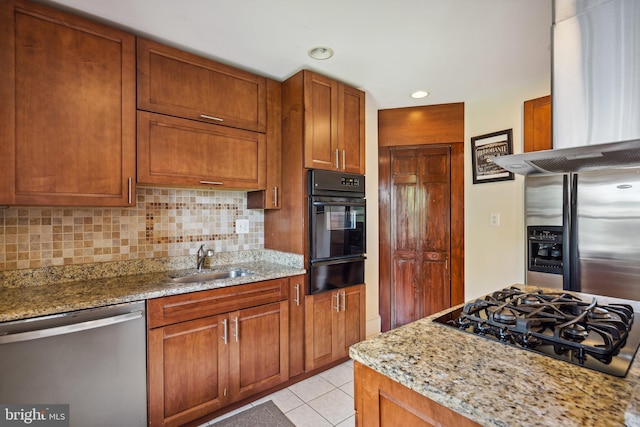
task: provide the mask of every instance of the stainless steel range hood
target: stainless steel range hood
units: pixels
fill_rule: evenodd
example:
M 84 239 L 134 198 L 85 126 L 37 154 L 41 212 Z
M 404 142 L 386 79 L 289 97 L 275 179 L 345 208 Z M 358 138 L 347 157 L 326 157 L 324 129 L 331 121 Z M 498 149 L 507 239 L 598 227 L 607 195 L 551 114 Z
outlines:
M 554 0 L 554 14 L 552 60 L 552 100 L 553 150 L 498 157 L 493 160 L 503 168 L 522 175 L 575 172 L 598 169 L 640 167 L 640 24 L 640 0 Z
M 494 158 L 494 162 L 511 172 L 523 175 L 540 175 L 579 172 L 590 170 L 621 168 L 640 167 L 640 139 L 635 140 L 570 148 L 547 150 L 515 155 L 511 155 Z

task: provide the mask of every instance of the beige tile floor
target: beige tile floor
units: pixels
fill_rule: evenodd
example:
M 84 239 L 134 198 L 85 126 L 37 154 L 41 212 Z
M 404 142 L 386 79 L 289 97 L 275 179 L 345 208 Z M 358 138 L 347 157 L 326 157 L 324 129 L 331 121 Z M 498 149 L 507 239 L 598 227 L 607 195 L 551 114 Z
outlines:
M 287 417 L 298 427 L 355 427 L 355 422 L 353 393 L 353 360 L 349 361 L 281 390 L 208 422 L 199 427 L 204 427 L 214 423 L 265 401 L 272 400 Z

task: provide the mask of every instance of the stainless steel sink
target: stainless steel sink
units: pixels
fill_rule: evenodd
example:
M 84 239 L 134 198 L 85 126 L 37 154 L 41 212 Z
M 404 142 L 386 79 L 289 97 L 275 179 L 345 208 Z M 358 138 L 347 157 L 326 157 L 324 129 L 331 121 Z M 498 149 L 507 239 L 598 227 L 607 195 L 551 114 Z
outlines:
M 246 276 L 256 274 L 252 271 L 246 270 L 244 269 L 237 268 L 229 270 L 206 273 L 202 273 L 186 276 L 172 278 L 173 282 L 183 283 L 187 283 L 202 282 L 232 278 Z

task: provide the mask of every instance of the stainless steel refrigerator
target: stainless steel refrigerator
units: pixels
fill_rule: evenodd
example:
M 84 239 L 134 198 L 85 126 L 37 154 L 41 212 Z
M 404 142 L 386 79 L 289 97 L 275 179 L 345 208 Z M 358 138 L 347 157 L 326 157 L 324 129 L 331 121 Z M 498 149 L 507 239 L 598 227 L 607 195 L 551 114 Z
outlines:
M 525 193 L 527 236 L 527 283 L 634 300 L 640 300 L 640 167 L 624 169 L 598 170 L 577 173 L 539 176 L 526 176 L 525 181 Z

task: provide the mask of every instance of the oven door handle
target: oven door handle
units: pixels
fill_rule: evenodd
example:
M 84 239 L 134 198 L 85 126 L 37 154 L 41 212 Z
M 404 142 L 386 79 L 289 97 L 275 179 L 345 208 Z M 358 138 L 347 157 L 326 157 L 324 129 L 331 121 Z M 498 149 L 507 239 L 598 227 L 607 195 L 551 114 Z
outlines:
M 366 202 L 357 202 L 335 201 L 313 201 L 313 206 L 335 206 L 358 207 L 366 207 Z
M 313 259 L 309 261 L 312 266 L 331 265 L 342 264 L 355 262 L 362 261 L 366 260 L 366 256 L 360 256 L 358 257 L 341 258 L 329 259 Z

